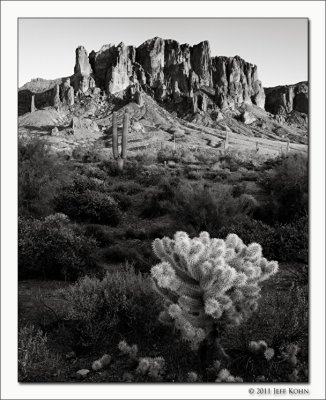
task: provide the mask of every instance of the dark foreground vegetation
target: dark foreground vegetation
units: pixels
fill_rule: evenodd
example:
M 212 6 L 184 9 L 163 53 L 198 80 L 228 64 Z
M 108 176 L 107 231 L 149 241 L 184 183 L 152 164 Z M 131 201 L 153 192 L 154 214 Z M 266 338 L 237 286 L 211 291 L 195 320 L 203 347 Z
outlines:
M 293 153 L 274 159 L 264 159 L 255 153 L 230 152 L 215 154 L 206 151 L 172 150 L 164 147 L 156 154 L 141 152 L 129 157 L 122 172 L 118 168 L 115 160 L 101 160 L 93 151 L 69 160 L 60 158 L 50 153 L 44 142 L 35 139 L 19 145 L 19 380 L 30 382 L 49 381 L 72 382 L 82 378 L 75 373 L 82 368 L 92 370 L 82 379 L 92 382 L 146 382 L 157 381 L 180 382 L 307 382 L 308 378 L 308 183 L 307 158 Z M 152 266 L 159 262 L 152 250 L 153 239 L 173 236 L 176 231 L 185 231 L 192 237 L 205 230 L 213 237 L 224 239 L 229 233 L 236 233 L 246 244 L 260 242 L 265 258 L 280 262 L 279 273 L 263 284 L 259 308 L 249 319 L 239 326 L 219 333 L 228 358 L 212 357 L 203 370 L 196 353 L 181 338 L 178 332 L 162 324 L 157 318 L 163 308 L 162 299 L 154 289 L 149 273 Z M 105 354 L 110 356 L 100 361 L 92 368 L 93 363 Z

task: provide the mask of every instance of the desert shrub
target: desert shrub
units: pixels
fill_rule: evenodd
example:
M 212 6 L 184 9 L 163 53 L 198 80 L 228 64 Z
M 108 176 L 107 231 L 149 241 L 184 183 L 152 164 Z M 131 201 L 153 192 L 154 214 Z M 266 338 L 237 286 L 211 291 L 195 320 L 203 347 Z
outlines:
M 116 201 L 119 207 L 122 211 L 125 211 L 129 209 L 132 204 L 132 200 L 131 197 L 126 194 L 122 193 L 111 193 L 112 198 Z
M 157 158 L 156 154 L 152 153 L 154 152 L 144 151 L 138 151 L 134 157 L 135 160 L 145 165 L 150 165 L 156 162 Z
M 198 171 L 197 171 L 191 170 L 193 171 L 188 171 L 186 175 L 187 178 L 191 180 L 198 180 L 202 179 L 202 174 Z
M 107 188 L 104 182 L 95 178 L 87 178 L 83 176 L 78 176 L 71 185 L 64 188 L 59 192 L 55 199 L 55 203 L 56 211 L 65 213 L 67 215 L 71 218 L 78 220 L 86 220 L 90 222 L 101 223 L 115 226 L 119 223 L 121 216 L 121 212 L 117 203 L 113 198 L 106 193 Z
M 107 175 L 105 171 L 101 170 L 100 168 L 95 165 L 87 164 L 82 164 L 81 173 L 81 174 L 86 176 L 89 178 L 96 178 L 101 180 L 104 181 L 107 179 Z
M 154 218 L 165 215 L 169 212 L 170 208 L 169 202 L 164 199 L 164 193 L 156 191 L 151 191 L 145 195 L 140 214 L 140 218 Z
M 309 325 L 308 286 L 296 287 L 291 290 L 282 288 L 278 283 L 272 282 L 273 289 L 265 290 L 258 311 L 236 331 L 226 331 L 224 339 L 234 350 L 230 352 L 231 360 L 231 368 L 237 373 L 241 373 L 247 382 L 257 381 L 264 382 L 291 382 L 290 376 L 296 368 L 299 372 L 298 381 L 306 382 L 308 377 L 304 370 L 308 367 L 308 339 Z M 271 348 L 275 351 L 269 354 L 270 358 L 266 359 L 264 352 L 260 353 L 256 350 L 257 346 L 253 346 L 256 341 L 262 342 L 264 349 Z M 289 350 L 294 347 L 300 349 L 299 354 L 294 354 Z
M 137 181 L 141 184 L 147 186 L 158 186 L 166 172 L 165 170 L 155 165 L 150 165 L 144 168 L 144 169 L 137 178 Z
M 194 154 L 194 156 L 201 164 L 208 165 L 215 164 L 219 162 L 221 157 L 219 153 L 216 153 L 216 151 L 212 152 L 210 152 L 206 150 L 202 150 L 198 149 Z
M 42 220 L 19 218 L 18 229 L 18 251 L 19 273 L 19 278 L 29 278 L 40 277 L 48 279 L 74 279 L 95 267 L 91 254 L 96 250 L 96 241 L 83 235 L 79 227 L 70 223 L 69 219 L 64 214 L 55 214 L 49 216 Z
M 128 239 L 134 239 L 145 240 L 159 238 L 170 235 L 174 232 L 174 227 L 170 225 L 172 224 L 165 225 L 159 224 L 157 225 L 153 225 L 150 227 L 141 229 L 137 228 L 138 229 L 132 228 L 128 228 L 124 236 Z
M 108 175 L 113 177 L 121 175 L 122 173 L 119 169 L 116 160 L 112 159 L 108 160 L 107 160 L 100 162 L 99 167 L 102 171 L 103 171 Z
M 50 152 L 49 148 L 44 140 L 38 139 L 33 139 L 26 142 L 19 140 L 18 143 L 18 203 L 19 215 L 24 216 L 33 216 L 40 217 L 45 216 L 53 212 L 53 206 L 52 201 L 60 187 L 69 181 L 69 172 L 65 162 Z
M 215 179 L 216 181 L 227 180 L 231 175 L 231 173 L 229 169 L 224 169 L 216 171 Z
M 133 195 L 138 193 L 142 191 L 143 190 L 141 185 L 139 183 L 131 181 L 132 182 L 121 182 L 112 186 L 111 189 L 114 192 L 118 192 L 125 193 L 129 195 Z
M 140 273 L 136 273 L 132 267 L 127 265 L 112 273 L 108 273 L 102 280 L 88 277 L 81 278 L 78 282 L 61 292 L 69 307 L 67 317 L 70 320 L 75 321 L 82 340 L 87 344 L 94 344 L 100 341 L 105 341 L 110 342 L 116 333 L 122 334 L 132 332 L 151 334 L 156 325 L 156 316 L 161 306 L 160 300 L 152 287 L 150 279 L 144 276 Z
M 87 190 L 91 190 L 96 191 L 103 192 L 103 193 L 109 190 L 109 188 L 110 188 L 106 182 L 98 178 L 92 177 L 88 177 L 84 175 L 77 175 L 74 179 L 70 184 L 69 186 L 67 185 L 66 187 L 74 191 L 79 192 L 83 192 Z
M 247 181 L 251 181 L 254 182 L 258 180 L 259 180 L 259 173 L 255 171 L 251 170 L 252 171 L 248 171 L 244 173 L 243 174 L 243 179 Z
M 155 259 L 152 253 L 150 242 L 143 241 L 139 240 L 135 240 L 127 242 L 127 241 L 115 244 L 107 248 L 103 254 L 103 255 L 107 263 L 122 263 L 127 262 L 132 263 L 137 270 L 147 272 Z
M 178 189 L 180 182 L 179 178 L 163 178 L 156 191 L 155 189 L 147 192 L 144 199 L 140 215 L 140 217 L 145 218 L 153 218 L 161 216 L 166 214 L 171 211 L 170 201 L 174 200 L 175 194 Z
M 47 336 L 39 329 L 32 325 L 21 327 L 18 333 L 18 378 L 19 382 L 34 381 L 39 381 L 37 377 L 44 374 L 44 372 L 49 373 L 53 372 L 57 368 L 59 361 L 59 357 L 51 351 L 49 350 L 47 342 Z
M 85 228 L 84 227 L 84 232 L 87 237 L 91 237 L 95 239 L 97 243 L 100 247 L 107 246 L 113 243 L 114 239 L 114 235 L 111 230 L 107 227 L 102 225 L 96 224 L 87 224 Z
M 222 226 L 228 225 L 231 220 L 235 219 L 240 215 L 244 215 L 248 212 L 248 208 L 244 206 L 240 200 L 232 196 L 232 187 L 224 185 L 215 185 L 214 189 L 205 186 L 201 184 L 188 185 L 182 184 L 177 189 L 174 197 L 170 203 L 170 211 L 176 221 L 183 225 L 184 229 L 189 231 L 194 234 L 197 234 L 204 229 L 214 236 Z
M 235 184 L 232 189 L 232 193 L 233 197 L 239 197 L 243 194 L 244 194 L 246 190 L 246 186 L 247 186 L 245 182 L 242 182 Z
M 190 156 L 192 153 L 187 149 L 180 147 L 179 147 L 175 149 L 172 147 L 165 146 L 158 151 L 157 156 L 157 161 L 160 163 L 171 161 L 178 163 L 183 161 L 183 159 L 187 160 Z
M 261 180 L 261 184 L 265 187 L 271 196 L 275 211 L 271 218 L 278 220 L 281 222 L 290 222 L 304 216 L 308 216 L 308 163 L 307 158 L 305 155 L 297 153 L 291 154 L 282 158 L 279 164 L 275 168 L 273 174 L 269 174 L 267 178 Z
M 278 224 L 271 226 L 267 224 L 248 217 L 242 217 L 237 220 L 233 220 L 228 226 L 221 227 L 219 231 L 219 237 L 225 237 L 231 231 L 242 237 L 245 243 L 259 241 L 262 246 L 267 257 L 273 258 L 279 261 L 298 261 L 307 262 L 308 258 L 308 248 L 309 244 L 308 237 L 308 219 L 304 217 L 290 224 Z

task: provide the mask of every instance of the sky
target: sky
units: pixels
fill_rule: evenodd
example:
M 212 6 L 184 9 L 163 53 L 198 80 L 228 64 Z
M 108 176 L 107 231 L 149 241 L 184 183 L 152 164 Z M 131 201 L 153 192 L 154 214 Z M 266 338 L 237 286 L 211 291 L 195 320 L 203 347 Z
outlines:
M 98 51 L 102 45 L 111 43 L 116 44 L 123 42 L 127 45 L 138 46 L 145 41 L 156 36 L 166 39 L 174 39 L 181 43 L 196 44 L 204 40 L 209 40 L 212 56 L 233 56 L 238 55 L 247 61 L 258 66 L 258 75 L 264 87 L 269 87 L 300 82 L 308 79 L 308 19 L 220 19 L 216 18 L 208 19 L 170 19 L 112 19 L 108 18 L 98 19 L 70 19 L 19 19 L 19 87 L 33 78 L 55 79 L 73 74 L 75 59 L 75 50 L 77 46 L 83 45 L 89 53 L 93 50 Z

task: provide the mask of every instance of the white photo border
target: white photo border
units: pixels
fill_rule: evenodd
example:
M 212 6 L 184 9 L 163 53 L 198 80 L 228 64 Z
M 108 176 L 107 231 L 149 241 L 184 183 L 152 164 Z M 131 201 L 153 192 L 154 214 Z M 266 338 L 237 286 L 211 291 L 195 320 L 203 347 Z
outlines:
M 286 384 L 264 385 L 265 388 L 305 388 L 309 390 L 309 395 L 282 395 L 282 399 L 325 399 L 325 393 L 325 132 L 325 1 L 154 1 L 6 1 L 1 3 L 1 186 L 1 344 L 1 399 L 154 399 L 158 398 L 173 399 L 247 399 L 259 396 L 250 396 L 248 391 L 251 386 L 257 388 L 257 384 L 220 385 L 153 384 L 18 384 L 17 378 L 17 164 L 17 19 L 25 17 L 88 17 L 126 17 L 213 18 L 308 18 L 310 29 L 310 63 L 309 67 L 310 117 L 310 239 L 310 384 Z

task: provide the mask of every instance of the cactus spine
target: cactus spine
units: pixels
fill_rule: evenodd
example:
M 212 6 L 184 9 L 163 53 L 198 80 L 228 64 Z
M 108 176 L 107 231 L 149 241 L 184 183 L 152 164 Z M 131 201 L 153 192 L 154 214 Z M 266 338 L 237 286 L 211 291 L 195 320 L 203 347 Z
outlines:
M 159 316 L 161 322 L 174 326 L 181 331 L 182 337 L 190 343 L 192 348 L 196 350 L 204 343 L 214 344 L 223 354 L 223 350 L 219 344 L 218 330 L 228 326 L 237 326 L 257 309 L 260 289 L 259 283 L 277 272 L 278 264 L 273 261 L 269 262 L 262 255 L 262 250 L 260 244 L 252 243 L 247 247 L 236 234 L 229 234 L 225 240 L 211 238 L 207 232 L 203 232 L 196 238 L 192 239 L 184 232 L 177 232 L 172 239 L 166 237 L 162 239 L 156 239 L 153 243 L 154 252 L 162 262 L 152 268 L 151 273 L 156 289 L 166 301 L 166 309 Z
M 122 144 L 121 157 L 124 159 L 126 159 L 127 155 L 127 139 L 129 127 L 129 116 L 128 112 L 125 112 L 124 116 L 123 125 L 122 140 Z
M 113 112 L 112 121 L 112 144 L 113 156 L 116 160 L 117 159 L 119 155 L 118 152 L 118 141 L 117 122 L 117 113 L 115 112 Z

